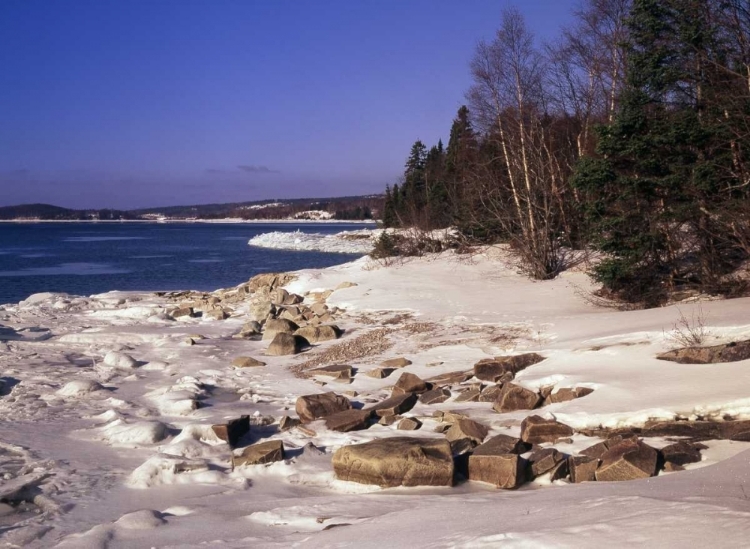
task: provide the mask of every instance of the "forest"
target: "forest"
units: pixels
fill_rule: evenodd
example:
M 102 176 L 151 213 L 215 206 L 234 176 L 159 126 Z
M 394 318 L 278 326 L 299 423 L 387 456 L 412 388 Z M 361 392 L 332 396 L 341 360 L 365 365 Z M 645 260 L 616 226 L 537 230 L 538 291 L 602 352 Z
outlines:
M 518 10 L 506 10 L 493 39 L 478 43 L 469 68 L 473 82 L 452 124 L 447 145 L 415 142 L 409 152 L 401 180 L 387 188 L 382 220 L 387 227 L 410 227 L 423 232 L 455 226 L 458 245 L 507 242 L 517 252 L 523 272 L 536 279 L 551 279 L 568 267 L 577 250 L 586 252 L 591 276 L 600 284 L 602 297 L 641 306 L 659 306 L 684 291 L 721 295 L 740 295 L 748 289 L 737 272 L 750 255 L 750 3 L 746 0 L 584 0 L 575 13 L 574 24 L 562 29 L 553 43 L 539 44 Z M 381 249 L 396 250 L 392 242 L 381 242 Z

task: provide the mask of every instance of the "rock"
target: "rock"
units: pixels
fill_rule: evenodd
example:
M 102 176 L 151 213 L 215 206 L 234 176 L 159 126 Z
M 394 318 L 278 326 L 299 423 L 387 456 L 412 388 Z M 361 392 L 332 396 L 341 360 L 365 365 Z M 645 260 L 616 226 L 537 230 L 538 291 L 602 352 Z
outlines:
M 671 361 L 683 364 L 707 364 L 733 362 L 750 359 L 750 339 L 745 341 L 733 342 L 726 344 L 707 347 L 690 347 L 670 351 L 657 355 L 657 359 Z
M 567 459 L 571 482 L 576 483 L 591 481 L 595 481 L 596 477 L 595 473 L 601 461 L 597 458 L 586 456 L 572 456 Z
M 283 305 L 289 294 L 285 289 L 281 288 L 277 288 L 270 293 L 270 297 L 271 301 L 274 305 Z
M 433 389 L 421 394 L 419 398 L 419 401 L 424 404 L 428 405 L 441 403 L 447 400 L 451 395 L 451 391 L 442 387 L 437 389 Z
M 399 421 L 397 428 L 399 430 L 417 430 L 421 428 L 422 422 L 415 418 L 404 418 Z
M 118 369 L 125 370 L 130 370 L 135 368 L 138 366 L 138 362 L 131 356 L 121 352 L 114 351 L 110 351 L 103 357 L 103 363 L 108 366 Z
M 546 358 L 534 353 L 528 353 L 526 354 L 503 357 L 497 357 L 490 359 L 483 359 L 476 363 L 474 367 L 474 376 L 481 380 L 495 382 L 506 374 L 514 375 L 528 367 L 544 360 Z
M 454 464 L 449 442 L 445 440 L 428 439 L 405 437 L 392 437 L 354 445 L 345 446 L 336 451 L 333 457 L 333 466 L 336 477 L 341 480 L 386 487 L 407 486 L 451 486 L 453 482 Z
M 316 302 L 310 306 L 310 310 L 317 316 L 321 316 L 326 314 L 328 312 L 328 308 L 326 304 L 321 302 Z
M 259 322 L 252 320 L 254 321 L 249 321 L 244 324 L 241 331 L 245 333 L 249 333 L 260 334 L 262 330 L 262 327 Z
M 470 389 L 460 393 L 455 400 L 456 403 L 463 402 L 477 402 L 479 399 L 481 390 L 477 389 Z
M 263 340 L 272 340 L 279 333 L 283 333 L 292 334 L 298 330 L 299 326 L 295 323 L 286 319 L 272 319 L 267 320 L 264 326 Z
M 455 371 L 432 377 L 426 380 L 434 386 L 439 387 L 450 385 L 459 384 L 464 382 L 471 378 L 473 374 L 462 371 Z
M 728 434 L 732 434 L 727 432 L 727 425 L 733 422 L 693 421 L 662 421 L 649 423 L 641 430 L 642 437 L 684 437 L 696 440 L 703 440 L 729 438 L 724 435 Z
M 366 375 L 378 379 L 382 379 L 387 377 L 391 375 L 395 370 L 394 368 L 390 368 L 378 367 L 367 372 Z
M 566 459 L 562 453 L 553 448 L 544 448 L 532 452 L 528 459 L 531 467 L 531 473 L 535 478 L 558 468 L 556 467 Z
M 300 396 L 296 402 L 295 409 L 302 423 L 306 423 L 352 408 L 351 402 L 345 397 L 331 392 L 326 393 Z
M 285 299 L 282 304 L 286 306 L 291 306 L 299 304 L 303 302 L 304 298 L 298 294 L 290 293 Z
M 529 416 L 522 421 L 521 426 L 521 439 L 525 442 L 532 444 L 539 444 L 547 442 L 554 442 L 561 438 L 572 436 L 574 432 L 572 428 L 555 420 L 549 419 L 545 419 L 539 416 Z
M 515 489 L 522 485 L 525 479 L 526 461 L 517 454 L 498 453 L 493 447 L 484 445 L 477 446 L 468 459 L 468 480 L 490 483 L 501 489 Z
M 497 384 L 495 385 L 491 385 L 483 389 L 480 394 L 478 401 L 481 402 L 494 402 L 498 399 L 501 394 L 503 385 L 501 384 Z
M 378 419 L 378 424 L 386 426 L 389 426 L 403 418 L 399 415 L 395 415 L 391 414 L 393 415 L 388 415 L 380 417 L 379 421 Z
M 631 480 L 650 477 L 656 475 L 658 452 L 638 439 L 629 438 L 609 448 L 601 457 L 601 463 L 596 472 L 596 481 L 618 481 Z
M 390 359 L 381 362 L 381 366 L 385 367 L 394 368 L 402 368 L 412 364 L 411 360 L 401 357 Z
M 358 286 L 356 285 L 358 284 L 351 282 L 345 281 L 341 283 L 335 288 L 335 290 L 339 290 L 354 287 Z
M 269 293 L 278 287 L 287 285 L 295 279 L 295 275 L 287 273 L 263 273 L 253 277 L 248 281 L 247 286 L 251 292 L 255 292 L 266 289 Z
M 391 415 L 396 415 L 405 413 L 413 408 L 417 401 L 417 396 L 412 393 L 406 393 L 408 394 L 395 395 L 368 408 L 371 411 L 380 417 Z
M 224 320 L 230 317 L 228 312 L 223 309 L 219 308 L 215 308 L 207 312 L 206 315 L 209 318 L 216 320 Z
M 285 453 L 282 441 L 278 440 L 263 442 L 252 445 L 245 448 L 240 455 L 233 455 L 232 462 L 233 467 L 248 465 L 267 464 L 285 459 Z
M 300 424 L 300 420 L 285 415 L 280 419 L 279 424 L 279 431 L 286 431 L 299 425 Z
M 452 424 L 462 419 L 469 419 L 467 415 L 459 412 L 453 411 L 445 411 L 439 410 L 434 413 L 434 416 L 442 421 L 447 423 Z
M 195 345 L 196 345 L 196 341 L 192 338 L 187 337 L 184 341 L 185 344 L 190 346 Z
M 332 378 L 337 381 L 343 381 L 350 382 L 353 375 L 353 368 L 348 365 L 333 365 L 309 370 L 309 374 L 315 376 L 323 376 Z
M 170 310 L 167 314 L 173 319 L 194 317 L 195 313 L 192 307 L 182 307 Z
M 241 356 L 235 358 L 232 362 L 232 366 L 236 368 L 259 367 L 267 365 L 265 363 L 248 356 Z
M 501 413 L 522 410 L 531 410 L 536 408 L 541 402 L 540 394 L 515 384 L 508 383 L 503 385 L 497 398 L 493 405 L 494 410 Z
M 681 465 L 671 462 L 666 462 L 664 465 L 664 469 L 662 469 L 666 472 L 675 472 L 684 471 L 685 467 Z
M 322 325 L 318 326 L 306 326 L 295 331 L 294 334 L 305 338 L 309 342 L 313 344 L 336 339 L 340 337 L 341 333 L 337 326 L 329 325 Z
M 212 425 L 213 432 L 222 440 L 228 443 L 230 447 L 236 447 L 238 442 L 250 431 L 250 423 L 248 415 L 244 415 L 239 418 L 231 420 L 226 423 Z
M 601 458 L 607 450 L 613 446 L 618 444 L 627 438 L 638 438 L 634 436 L 613 435 L 607 439 L 591 446 L 581 451 L 580 454 L 590 457 L 602 459 Z
M 575 388 L 562 388 L 555 392 L 551 392 L 545 399 L 545 405 L 570 401 L 590 394 L 595 390 L 585 387 L 579 387 Z
M 417 376 L 407 372 L 402 373 L 392 390 L 392 394 L 395 395 L 410 393 L 421 393 L 425 392 L 431 388 L 426 382 Z
M 276 334 L 273 339 L 266 352 L 267 355 L 276 356 L 280 356 L 293 355 L 299 353 L 307 344 L 306 340 L 290 333 L 285 333 L 281 332 Z
M 455 441 L 460 439 L 467 438 L 479 444 L 483 442 L 488 433 L 488 428 L 485 426 L 475 421 L 468 419 L 462 419 L 455 422 L 445 434 L 448 441 Z
M 659 451 L 665 464 L 670 463 L 681 466 L 691 463 L 700 462 L 702 458 L 699 450 L 707 448 L 705 445 L 681 441 L 662 448 Z
M 508 435 L 500 434 L 489 439 L 482 445 L 486 447 L 486 450 L 492 449 L 495 454 L 521 454 L 527 452 L 531 447 L 530 445 L 524 442 L 519 438 L 513 437 Z
M 334 413 L 325 417 L 325 424 L 328 429 L 339 432 L 347 432 L 366 429 L 369 427 L 369 421 L 372 416 L 372 412 L 367 410 L 361 410 L 350 409 Z

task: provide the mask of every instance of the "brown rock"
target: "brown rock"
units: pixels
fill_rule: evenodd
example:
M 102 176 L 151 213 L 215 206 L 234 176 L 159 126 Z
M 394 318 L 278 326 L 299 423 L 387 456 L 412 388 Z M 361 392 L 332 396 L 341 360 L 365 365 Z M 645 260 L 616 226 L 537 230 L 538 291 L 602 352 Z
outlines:
M 232 362 L 232 366 L 236 368 L 259 367 L 267 365 L 265 363 L 248 356 L 241 356 L 235 358 Z
M 462 371 L 456 371 L 435 376 L 425 380 L 433 385 L 433 386 L 438 387 L 463 383 L 472 377 L 473 373 Z
M 559 439 L 571 436 L 574 432 L 572 428 L 555 420 L 549 419 L 545 419 L 539 416 L 529 416 L 522 421 L 521 426 L 521 439 L 525 442 L 532 444 L 539 444 L 547 442 L 554 442 Z
M 667 472 L 675 472 L 684 471 L 685 467 L 681 465 L 671 462 L 666 462 L 664 465 L 664 471 Z
M 540 394 L 515 384 L 508 383 L 503 385 L 497 398 L 493 405 L 494 410 L 501 413 L 522 410 L 531 410 L 537 407 L 541 402 Z
M 353 368 L 348 365 L 333 365 L 309 370 L 310 375 L 329 377 L 337 381 L 343 381 L 350 382 L 353 375 Z
M 447 400 L 451 395 L 451 391 L 447 389 L 443 388 L 436 388 L 438 389 L 433 389 L 424 393 L 419 397 L 419 401 L 424 404 L 428 405 L 441 403 Z
M 393 368 L 378 367 L 369 371 L 365 373 L 370 377 L 378 379 L 382 379 L 388 377 L 396 370 Z
M 707 448 L 705 445 L 681 441 L 665 447 L 659 450 L 664 462 L 682 466 L 691 463 L 700 462 L 702 458 L 699 450 Z
M 650 477 L 656 474 L 658 452 L 654 449 L 637 439 L 626 439 L 613 446 L 602 455 L 601 464 L 596 472 L 596 481 L 618 481 L 631 480 Z
M 569 401 L 585 396 L 592 393 L 593 389 L 582 387 L 575 388 L 562 388 L 555 392 L 550 393 L 545 400 L 545 404 L 551 404 Z
M 248 415 L 244 415 L 239 418 L 228 421 L 228 423 L 212 425 L 213 432 L 222 440 L 228 443 L 231 447 L 235 447 L 240 439 L 246 435 L 250 430 L 250 423 Z
M 528 459 L 531 467 L 531 472 L 534 477 L 537 477 L 542 475 L 557 468 L 558 464 L 565 461 L 565 456 L 560 452 L 553 448 L 544 448 L 532 452 Z
M 393 388 L 392 393 L 395 397 L 395 395 L 410 393 L 423 393 L 430 389 L 430 386 L 423 380 L 417 376 L 407 372 L 403 372 Z
M 480 389 L 470 389 L 462 392 L 456 397 L 455 401 L 456 403 L 465 402 L 478 402 L 480 395 Z
M 401 415 L 385 415 L 387 416 L 383 416 L 378 420 L 378 424 L 386 426 L 389 426 L 393 424 L 401 419 Z
M 294 332 L 295 335 L 300 336 L 307 340 L 310 343 L 315 344 L 325 341 L 334 340 L 340 337 L 341 333 L 337 326 L 329 325 L 321 325 L 319 326 L 307 326 L 299 329 Z
M 488 433 L 488 428 L 485 426 L 475 421 L 468 419 L 460 419 L 454 423 L 445 434 L 448 441 L 455 441 L 460 439 L 467 438 L 479 444 L 483 442 Z
M 496 454 L 522 454 L 529 450 L 531 446 L 518 438 L 503 434 L 499 434 L 486 441 L 483 445 L 487 451 L 491 450 Z
M 509 489 L 516 489 L 524 482 L 526 461 L 517 454 L 499 454 L 492 448 L 488 448 L 483 445 L 479 445 L 468 458 L 468 480 L 486 482 L 494 485 L 498 488 Z
M 300 423 L 299 419 L 289 417 L 285 415 L 280 419 L 279 424 L 279 431 L 286 431 L 299 425 Z
M 501 357 L 497 357 L 490 359 L 483 359 L 476 363 L 474 367 L 474 374 L 479 380 L 495 382 L 506 374 L 514 375 L 528 367 L 542 361 L 545 358 L 535 353 L 529 353 L 520 355 Z
M 279 439 L 270 441 L 259 443 L 246 447 L 240 455 L 233 455 L 232 462 L 233 467 L 248 465 L 264 464 L 284 460 L 285 454 L 283 444 Z
M 331 392 L 326 393 L 301 396 L 297 399 L 295 409 L 300 419 L 303 423 L 307 423 L 342 411 L 352 409 L 351 402 L 345 397 Z
M 394 368 L 402 368 L 412 364 L 411 360 L 401 357 L 397 357 L 399 358 L 394 358 L 386 360 L 381 362 L 381 366 L 385 367 Z
M 331 430 L 341 432 L 347 432 L 366 429 L 369 427 L 369 421 L 372 416 L 372 411 L 349 409 L 332 414 L 325 417 L 326 427 Z
M 390 415 L 394 415 L 406 413 L 413 408 L 417 401 L 417 396 L 412 393 L 406 393 L 408 394 L 395 395 L 368 408 L 372 412 L 381 417 Z
M 305 347 L 307 343 L 304 339 L 289 333 L 280 332 L 275 335 L 271 343 L 266 351 L 266 354 L 272 356 L 280 356 L 293 355 L 298 353 Z
M 657 356 L 658 359 L 676 362 L 682 364 L 703 364 L 722 363 L 740 361 L 750 359 L 750 340 L 731 343 L 708 347 L 692 347 L 679 349 L 663 353 Z
M 453 482 L 454 464 L 449 442 L 445 440 L 428 439 L 405 437 L 392 437 L 355 445 L 345 446 L 336 451 L 333 457 L 333 466 L 336 477 L 342 480 L 387 487 L 404 486 L 451 486 Z
M 596 477 L 595 473 L 601 461 L 597 458 L 586 456 L 570 456 L 567 461 L 571 479 L 571 482 L 576 483 L 591 481 L 595 481 Z
M 705 440 L 726 438 L 723 429 L 727 429 L 724 423 L 707 421 L 663 421 L 659 422 L 648 423 L 641 431 L 642 437 L 683 437 L 695 440 Z
M 397 430 L 417 430 L 421 428 L 422 424 L 418 419 L 414 418 L 404 418 L 400 420 L 397 426 Z
M 497 384 L 495 385 L 491 385 L 487 387 L 482 390 L 479 396 L 479 402 L 494 402 L 498 399 L 501 394 L 503 385 L 501 384 Z
M 274 319 L 272 318 L 267 320 L 264 326 L 263 336 L 263 340 L 272 340 L 279 333 L 293 334 L 299 327 L 296 323 L 286 319 Z
M 191 317 L 196 316 L 192 307 L 182 307 L 178 308 L 172 310 L 168 312 L 168 316 L 174 319 L 185 317 Z

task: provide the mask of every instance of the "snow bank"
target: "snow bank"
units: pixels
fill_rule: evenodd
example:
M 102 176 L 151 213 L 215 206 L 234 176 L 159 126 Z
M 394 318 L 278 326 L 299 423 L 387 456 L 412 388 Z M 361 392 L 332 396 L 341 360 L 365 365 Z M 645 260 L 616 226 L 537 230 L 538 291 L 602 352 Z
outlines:
M 299 231 L 289 232 L 276 231 L 258 235 L 249 240 L 248 244 L 252 246 L 274 249 L 326 252 L 330 253 L 367 254 L 372 250 L 374 239 L 379 235 L 380 231 L 361 230 L 363 231 L 346 231 L 334 234 L 308 233 Z

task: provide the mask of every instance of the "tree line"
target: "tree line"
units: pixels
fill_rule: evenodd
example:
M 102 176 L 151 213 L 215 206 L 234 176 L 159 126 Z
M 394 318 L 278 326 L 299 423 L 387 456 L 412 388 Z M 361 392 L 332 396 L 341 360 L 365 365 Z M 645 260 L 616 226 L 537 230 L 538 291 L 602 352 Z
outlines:
M 530 277 L 550 279 L 566 267 L 566 250 L 597 250 L 601 256 L 590 272 L 609 297 L 650 306 L 662 304 L 676 291 L 688 289 L 713 293 L 737 293 L 743 286 L 731 275 L 750 255 L 750 161 L 750 0 L 585 0 L 570 27 L 562 29 L 555 43 L 538 45 L 518 9 L 507 10 L 492 41 L 478 43 L 470 68 L 473 83 L 452 124 L 448 143 L 428 147 L 419 140 L 412 145 L 401 180 L 387 189 L 382 221 L 388 227 L 414 227 L 425 230 L 454 226 L 468 243 L 510 242 Z

